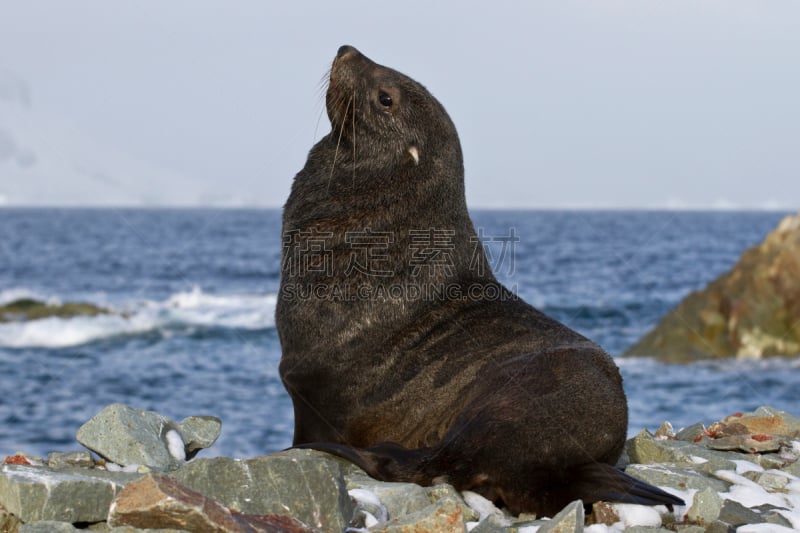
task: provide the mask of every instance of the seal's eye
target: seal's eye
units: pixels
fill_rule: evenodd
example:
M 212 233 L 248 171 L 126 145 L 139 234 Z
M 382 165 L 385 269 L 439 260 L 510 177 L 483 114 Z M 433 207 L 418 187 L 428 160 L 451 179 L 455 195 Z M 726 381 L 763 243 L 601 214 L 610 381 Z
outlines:
M 393 102 L 392 97 L 387 93 L 383 91 L 379 91 L 379 97 L 378 97 L 380 104 L 387 108 L 391 106 Z

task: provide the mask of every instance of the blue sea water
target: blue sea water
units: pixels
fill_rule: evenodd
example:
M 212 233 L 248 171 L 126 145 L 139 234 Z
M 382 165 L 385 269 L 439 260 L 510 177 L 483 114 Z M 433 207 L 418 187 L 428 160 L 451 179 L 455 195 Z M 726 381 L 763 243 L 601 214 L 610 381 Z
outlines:
M 1 209 L 0 214 L 0 304 L 25 296 L 56 302 L 89 301 L 118 311 L 117 315 L 0 324 L 0 455 L 21 451 L 41 455 L 54 450 L 80 449 L 74 437 L 79 426 L 109 403 L 122 402 L 180 419 L 190 415 L 214 414 L 223 420 L 223 435 L 206 456 L 223 455 L 243 457 L 272 452 L 291 445 L 292 405 L 277 375 L 280 347 L 273 319 L 280 269 L 280 211 L 272 210 Z M 675 212 L 479 211 L 472 213 L 498 277 L 526 300 L 619 355 L 690 291 L 700 288 L 733 265 L 742 251 L 763 239 L 784 214 L 769 212 Z M 618 358 L 630 404 L 630 434 L 670 419 L 677 428 L 766 404 L 800 414 L 800 359 L 729 360 L 670 366 L 649 359 Z

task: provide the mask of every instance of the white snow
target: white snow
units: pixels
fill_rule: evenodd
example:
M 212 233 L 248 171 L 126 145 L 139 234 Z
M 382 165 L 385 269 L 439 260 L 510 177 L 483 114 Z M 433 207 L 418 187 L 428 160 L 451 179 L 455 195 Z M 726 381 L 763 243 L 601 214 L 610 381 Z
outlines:
M 731 462 L 736 463 L 736 474 L 743 474 L 750 471 L 759 472 L 763 472 L 764 468 L 752 462 L 744 460 L 732 460 Z
M 659 527 L 662 523 L 661 516 L 656 508 L 649 506 L 633 504 L 616 503 L 611 506 L 620 518 L 624 527 L 642 526 Z
M 758 484 L 747 478 L 732 471 L 727 470 L 715 471 L 717 477 L 734 484 L 730 487 L 729 492 L 719 494 L 722 498 L 735 501 L 747 507 L 754 507 L 765 504 L 774 505 L 778 507 L 787 507 L 787 500 L 783 495 L 775 493 L 770 493 Z
M 761 523 L 759 524 L 751 524 L 740 526 L 735 532 L 740 533 L 797 533 L 797 530 L 793 528 L 789 528 L 777 524 L 767 523 Z
M 185 444 L 179 432 L 173 429 L 168 431 L 165 436 L 170 455 L 179 461 L 185 461 L 186 457 Z
M 501 510 L 498 509 L 492 502 L 481 495 L 470 491 L 463 491 L 462 496 L 469 507 L 479 513 L 480 517 L 479 521 L 482 521 L 491 515 L 497 515 L 501 518 L 501 522 L 504 525 L 511 525 L 511 521 L 505 518 Z

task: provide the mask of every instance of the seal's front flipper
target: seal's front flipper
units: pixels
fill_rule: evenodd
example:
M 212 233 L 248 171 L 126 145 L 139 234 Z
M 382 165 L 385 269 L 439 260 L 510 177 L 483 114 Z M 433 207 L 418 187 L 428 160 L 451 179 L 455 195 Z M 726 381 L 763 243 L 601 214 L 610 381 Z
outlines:
M 666 505 L 671 512 L 673 505 L 686 505 L 683 500 L 656 487 L 637 479 L 610 465 L 603 463 L 592 463 L 582 467 L 573 487 L 574 492 L 586 503 L 601 501 L 647 505 Z
M 349 445 L 329 443 L 307 443 L 293 446 L 293 448 L 319 450 L 343 458 L 355 464 L 373 478 L 388 481 L 400 481 L 413 482 L 424 485 L 431 482 L 423 472 L 421 467 L 423 459 L 429 456 L 431 449 L 427 448 L 408 449 L 396 443 L 387 442 L 364 448 L 357 448 Z

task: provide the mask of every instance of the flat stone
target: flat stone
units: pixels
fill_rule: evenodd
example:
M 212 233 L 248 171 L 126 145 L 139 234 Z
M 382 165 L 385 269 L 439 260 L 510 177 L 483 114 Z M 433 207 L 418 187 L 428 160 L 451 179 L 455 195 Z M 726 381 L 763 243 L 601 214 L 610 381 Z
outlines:
M 790 481 L 788 477 L 780 472 L 770 471 L 766 471 L 761 473 L 760 473 L 755 481 L 761 486 L 771 491 L 782 490 L 788 485 Z
M 219 418 L 211 416 L 192 416 L 184 419 L 177 424 L 177 429 L 184 441 L 185 445 L 187 458 L 190 459 L 196 455 L 200 450 L 210 448 L 218 438 L 221 433 L 222 423 Z
M 579 533 L 583 531 L 584 521 L 584 512 L 583 503 L 580 499 L 571 503 L 554 516 L 551 520 L 546 522 L 538 529 L 537 533 Z
M 73 451 L 69 452 L 53 452 L 47 455 L 47 464 L 50 468 L 59 469 L 71 467 L 92 468 L 95 464 L 90 452 L 86 451 Z
M 735 533 L 735 529 L 730 525 L 724 522 L 719 520 L 715 520 L 705 526 L 705 533 Z
M 346 476 L 346 486 L 348 491 L 354 490 L 363 490 L 371 493 L 378 498 L 385 509 L 389 520 L 419 511 L 431 505 L 431 501 L 424 488 L 419 485 L 411 483 L 384 482 L 378 481 L 365 475 Z
M 455 489 L 452 485 L 446 484 L 439 484 L 428 487 L 423 487 L 429 499 L 430 503 L 437 503 L 444 500 L 452 500 L 457 502 L 462 508 L 464 520 L 469 521 L 479 520 L 480 516 L 477 510 L 470 507 L 465 501 L 460 492 Z
M 109 507 L 113 499 L 123 486 L 138 476 L 131 474 L 96 472 L 91 470 L 67 471 L 57 471 L 42 467 L 35 467 L 19 465 L 1 465 L 0 470 L 0 505 L 27 523 L 45 520 L 61 521 L 70 523 L 83 522 L 98 522 L 106 519 Z
M 793 527 L 791 523 L 781 514 L 777 511 L 773 510 L 772 511 L 768 511 L 762 515 L 764 522 L 774 524 L 785 527 L 789 528 Z
M 186 455 L 185 448 L 180 457 L 170 451 L 170 440 L 179 434 L 176 424 L 168 418 L 155 412 L 141 410 L 122 404 L 111 404 L 78 429 L 76 438 L 81 444 L 109 461 L 123 466 L 134 465 L 145 465 L 156 470 L 163 470 L 179 466 L 184 462 Z
M 736 527 L 746 524 L 762 523 L 764 521 L 761 516 L 757 513 L 737 502 L 730 500 L 725 500 L 718 517 L 722 521 Z
M 108 524 L 112 526 L 127 526 L 156 529 L 169 528 L 211 533 L 313 533 L 312 529 L 293 518 L 283 515 L 265 515 L 257 516 L 234 512 L 217 502 L 181 485 L 173 478 L 160 474 L 151 474 L 127 485 L 115 500 L 109 512 Z
M 703 423 L 699 422 L 682 429 L 675 435 L 675 439 L 689 442 L 693 442 L 700 437 L 705 434 L 706 429 Z
M 100 523 L 92 524 L 85 531 L 91 531 L 95 533 L 192 533 L 185 530 L 174 529 L 170 528 L 164 529 L 142 529 L 129 526 L 110 527 L 105 521 Z
M 28 524 L 22 524 L 19 528 L 18 533 L 76 533 L 80 531 L 74 527 L 71 523 L 55 521 L 41 521 Z
M 344 531 L 356 508 L 347 492 L 345 475 L 362 472 L 350 463 L 319 451 L 292 449 L 284 452 L 245 460 L 225 458 L 196 459 L 184 465 L 172 474 L 180 483 L 211 498 L 236 511 L 255 515 L 266 514 L 284 514 L 292 516 L 304 523 L 324 531 Z
M 447 499 L 435 504 L 430 505 L 422 510 L 391 520 L 384 524 L 373 526 L 369 531 L 377 533 L 464 533 L 466 527 L 461 508 L 455 501 Z
M 660 463 L 674 463 L 691 465 L 701 472 L 712 472 L 718 470 L 735 470 L 735 464 L 731 460 L 738 459 L 750 459 L 750 457 L 739 454 L 722 453 L 707 449 L 700 445 L 680 440 L 656 440 L 648 431 L 643 430 L 629 442 L 628 454 L 632 462 L 641 464 Z
M 706 528 L 702 526 L 696 525 L 675 525 L 675 531 L 682 533 L 706 533 Z
M 723 501 L 717 491 L 709 487 L 695 493 L 693 501 L 687 512 L 687 515 L 690 521 L 703 525 L 710 523 L 718 518 L 723 504 Z
M 653 485 L 670 487 L 680 490 L 694 489 L 699 490 L 710 488 L 718 492 L 726 492 L 729 488 L 730 484 L 722 480 L 705 476 L 690 466 L 679 467 L 668 464 L 632 464 L 624 471 L 629 475 Z
M 759 453 L 776 452 L 781 449 L 783 441 L 775 436 L 769 435 L 755 435 L 748 434 L 744 435 L 733 435 L 710 440 L 707 444 L 707 447 L 714 450 L 727 451 L 741 451 L 749 453 Z

